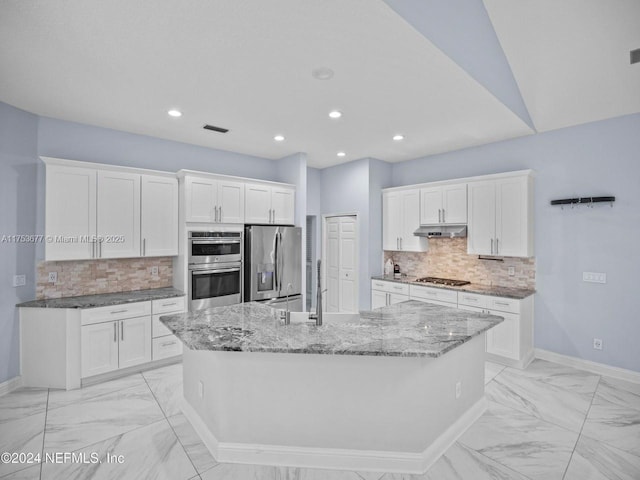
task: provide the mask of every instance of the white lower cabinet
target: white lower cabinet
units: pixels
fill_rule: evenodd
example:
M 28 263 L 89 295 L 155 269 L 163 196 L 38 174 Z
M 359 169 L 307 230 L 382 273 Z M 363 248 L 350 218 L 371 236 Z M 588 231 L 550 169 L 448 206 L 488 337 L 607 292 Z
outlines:
M 161 316 L 184 312 L 186 309 L 185 297 L 179 297 L 168 299 L 156 300 L 152 302 L 152 310 L 153 314 L 152 321 L 152 360 L 154 361 L 172 357 L 182 354 L 182 343 L 160 320 Z
M 151 317 L 146 316 L 136 318 L 85 325 L 81 327 L 81 349 L 82 355 L 81 364 L 82 378 L 109 372 L 120 368 L 124 368 L 146 363 L 151 361 Z
M 486 336 L 486 350 L 488 359 L 503 364 L 519 368 L 525 368 L 533 358 L 533 295 L 523 299 L 514 299 L 425 286 L 380 280 L 372 280 L 371 303 L 372 309 L 390 305 L 410 299 L 443 306 L 504 317 L 503 322 L 487 331 Z

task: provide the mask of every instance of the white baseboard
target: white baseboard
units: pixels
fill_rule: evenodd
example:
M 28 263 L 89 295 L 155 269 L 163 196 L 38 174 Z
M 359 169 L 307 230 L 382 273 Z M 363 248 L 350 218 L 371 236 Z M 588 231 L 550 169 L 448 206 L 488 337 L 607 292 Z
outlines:
M 183 400 L 182 411 L 216 460 L 222 463 L 237 463 L 326 469 L 387 472 L 418 474 L 425 473 L 473 423 L 483 414 L 487 407 L 487 402 L 484 396 L 466 412 L 424 451 L 420 453 L 387 451 L 374 451 L 309 447 L 297 447 L 277 445 L 243 444 L 237 443 L 219 442 L 211 432 L 190 404 Z
M 0 383 L 0 396 L 4 395 L 13 391 L 21 387 L 22 385 L 22 376 L 17 376 L 4 382 Z
M 535 357 L 541 359 L 594 373 L 634 383 L 640 383 L 640 372 L 630 370 L 611 366 L 587 360 L 586 360 L 536 348 L 535 351 Z

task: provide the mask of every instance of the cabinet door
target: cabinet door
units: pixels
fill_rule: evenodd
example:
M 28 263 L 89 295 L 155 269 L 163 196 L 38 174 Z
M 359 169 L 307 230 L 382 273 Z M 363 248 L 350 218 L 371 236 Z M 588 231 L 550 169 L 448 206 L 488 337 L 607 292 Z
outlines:
M 46 261 L 61 260 L 84 259 L 92 259 L 95 251 L 91 239 L 96 233 L 96 170 L 50 165 L 46 169 L 46 180 L 45 231 L 47 235 L 81 240 L 72 242 L 55 241 L 45 243 L 45 257 Z
M 495 219 L 496 215 L 495 192 L 495 181 L 483 181 L 477 182 L 469 183 L 468 188 L 469 197 L 468 202 L 468 238 L 467 242 L 468 254 L 493 255 L 492 246 L 495 242 Z
M 389 305 L 397 304 L 398 303 L 409 300 L 409 296 L 405 295 L 390 293 L 389 296 Z
M 97 184 L 97 235 L 102 239 L 98 250 L 100 258 L 124 258 L 139 257 L 141 252 L 140 224 L 140 175 L 114 171 L 98 171 Z
M 245 184 L 245 223 L 250 224 L 266 224 L 271 223 L 271 187 L 253 184 Z
M 273 187 L 272 192 L 273 224 L 294 225 L 295 221 L 295 190 L 290 188 Z
M 149 362 L 151 361 L 151 347 L 152 343 L 151 324 L 151 316 L 133 318 L 119 321 L 119 368 L 124 368 Z
M 426 239 L 422 237 L 418 237 L 413 234 L 415 230 L 419 228 L 420 224 L 420 191 L 417 189 L 402 192 L 401 215 L 402 222 L 400 240 L 400 250 L 405 251 L 410 251 L 419 252 L 426 251 L 427 247 Z
M 81 327 L 81 375 L 83 378 L 112 371 L 118 369 L 118 322 L 103 322 L 105 323 L 94 324 Z
M 385 192 L 383 195 L 383 250 L 399 250 L 399 242 L 402 218 L 401 216 L 402 204 L 402 198 L 400 192 Z
M 489 314 L 500 316 L 504 318 L 504 322 L 501 323 L 487 331 L 486 340 L 486 352 L 505 357 L 519 361 L 519 329 L 520 315 L 489 310 Z
M 216 221 L 217 194 L 217 182 L 211 179 L 194 177 L 186 177 L 185 181 L 186 199 L 186 222 L 212 222 Z
M 457 185 L 449 185 L 442 187 L 443 211 L 442 217 L 442 222 L 448 224 L 467 224 L 467 184 L 459 184 Z
M 496 181 L 496 232 L 497 254 L 501 256 L 517 256 L 526 257 L 530 255 L 528 247 L 528 208 L 527 177 L 518 177 Z
M 173 256 L 178 255 L 178 182 L 176 178 L 147 175 L 143 175 L 141 185 L 142 190 L 141 213 L 142 256 Z
M 388 293 L 381 291 L 375 290 L 371 290 L 371 308 L 374 309 L 386 306 L 387 304 L 387 297 Z
M 217 204 L 219 208 L 219 221 L 223 223 L 244 223 L 245 207 L 244 203 L 245 197 L 244 184 L 239 182 L 223 181 L 218 181 L 218 200 Z
M 441 213 L 442 207 L 442 187 L 433 187 L 431 188 L 424 188 L 420 190 L 420 200 L 421 204 L 420 215 L 420 224 L 425 225 L 432 225 L 442 223 Z

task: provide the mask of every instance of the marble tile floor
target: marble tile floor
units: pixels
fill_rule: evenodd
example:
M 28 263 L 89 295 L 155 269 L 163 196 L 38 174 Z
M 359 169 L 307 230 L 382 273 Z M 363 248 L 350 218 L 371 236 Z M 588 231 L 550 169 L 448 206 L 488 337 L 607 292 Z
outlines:
M 137 374 L 70 392 L 42 389 L 20 389 L 0 398 L 0 452 L 18 452 L 44 455 L 59 452 L 73 452 L 75 461 L 58 458 L 58 462 L 26 463 L 0 463 L 0 480 L 85 479 L 256 480 L 529 480 L 640 480 L 640 385 L 601 376 L 537 359 L 524 371 L 486 362 L 485 379 L 489 408 L 424 475 L 414 475 L 229 464 L 219 464 L 210 454 L 180 410 L 182 383 L 181 365 L 174 365 Z

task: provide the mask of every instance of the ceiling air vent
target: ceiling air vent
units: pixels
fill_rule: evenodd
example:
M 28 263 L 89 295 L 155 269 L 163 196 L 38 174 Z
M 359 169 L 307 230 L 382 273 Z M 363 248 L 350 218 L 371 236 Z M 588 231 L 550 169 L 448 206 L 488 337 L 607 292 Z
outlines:
M 207 124 L 203 126 L 204 129 L 213 131 L 221 133 L 226 133 L 230 130 L 223 128 Z
M 632 64 L 639 63 L 640 61 L 640 48 L 630 51 L 630 63 Z

